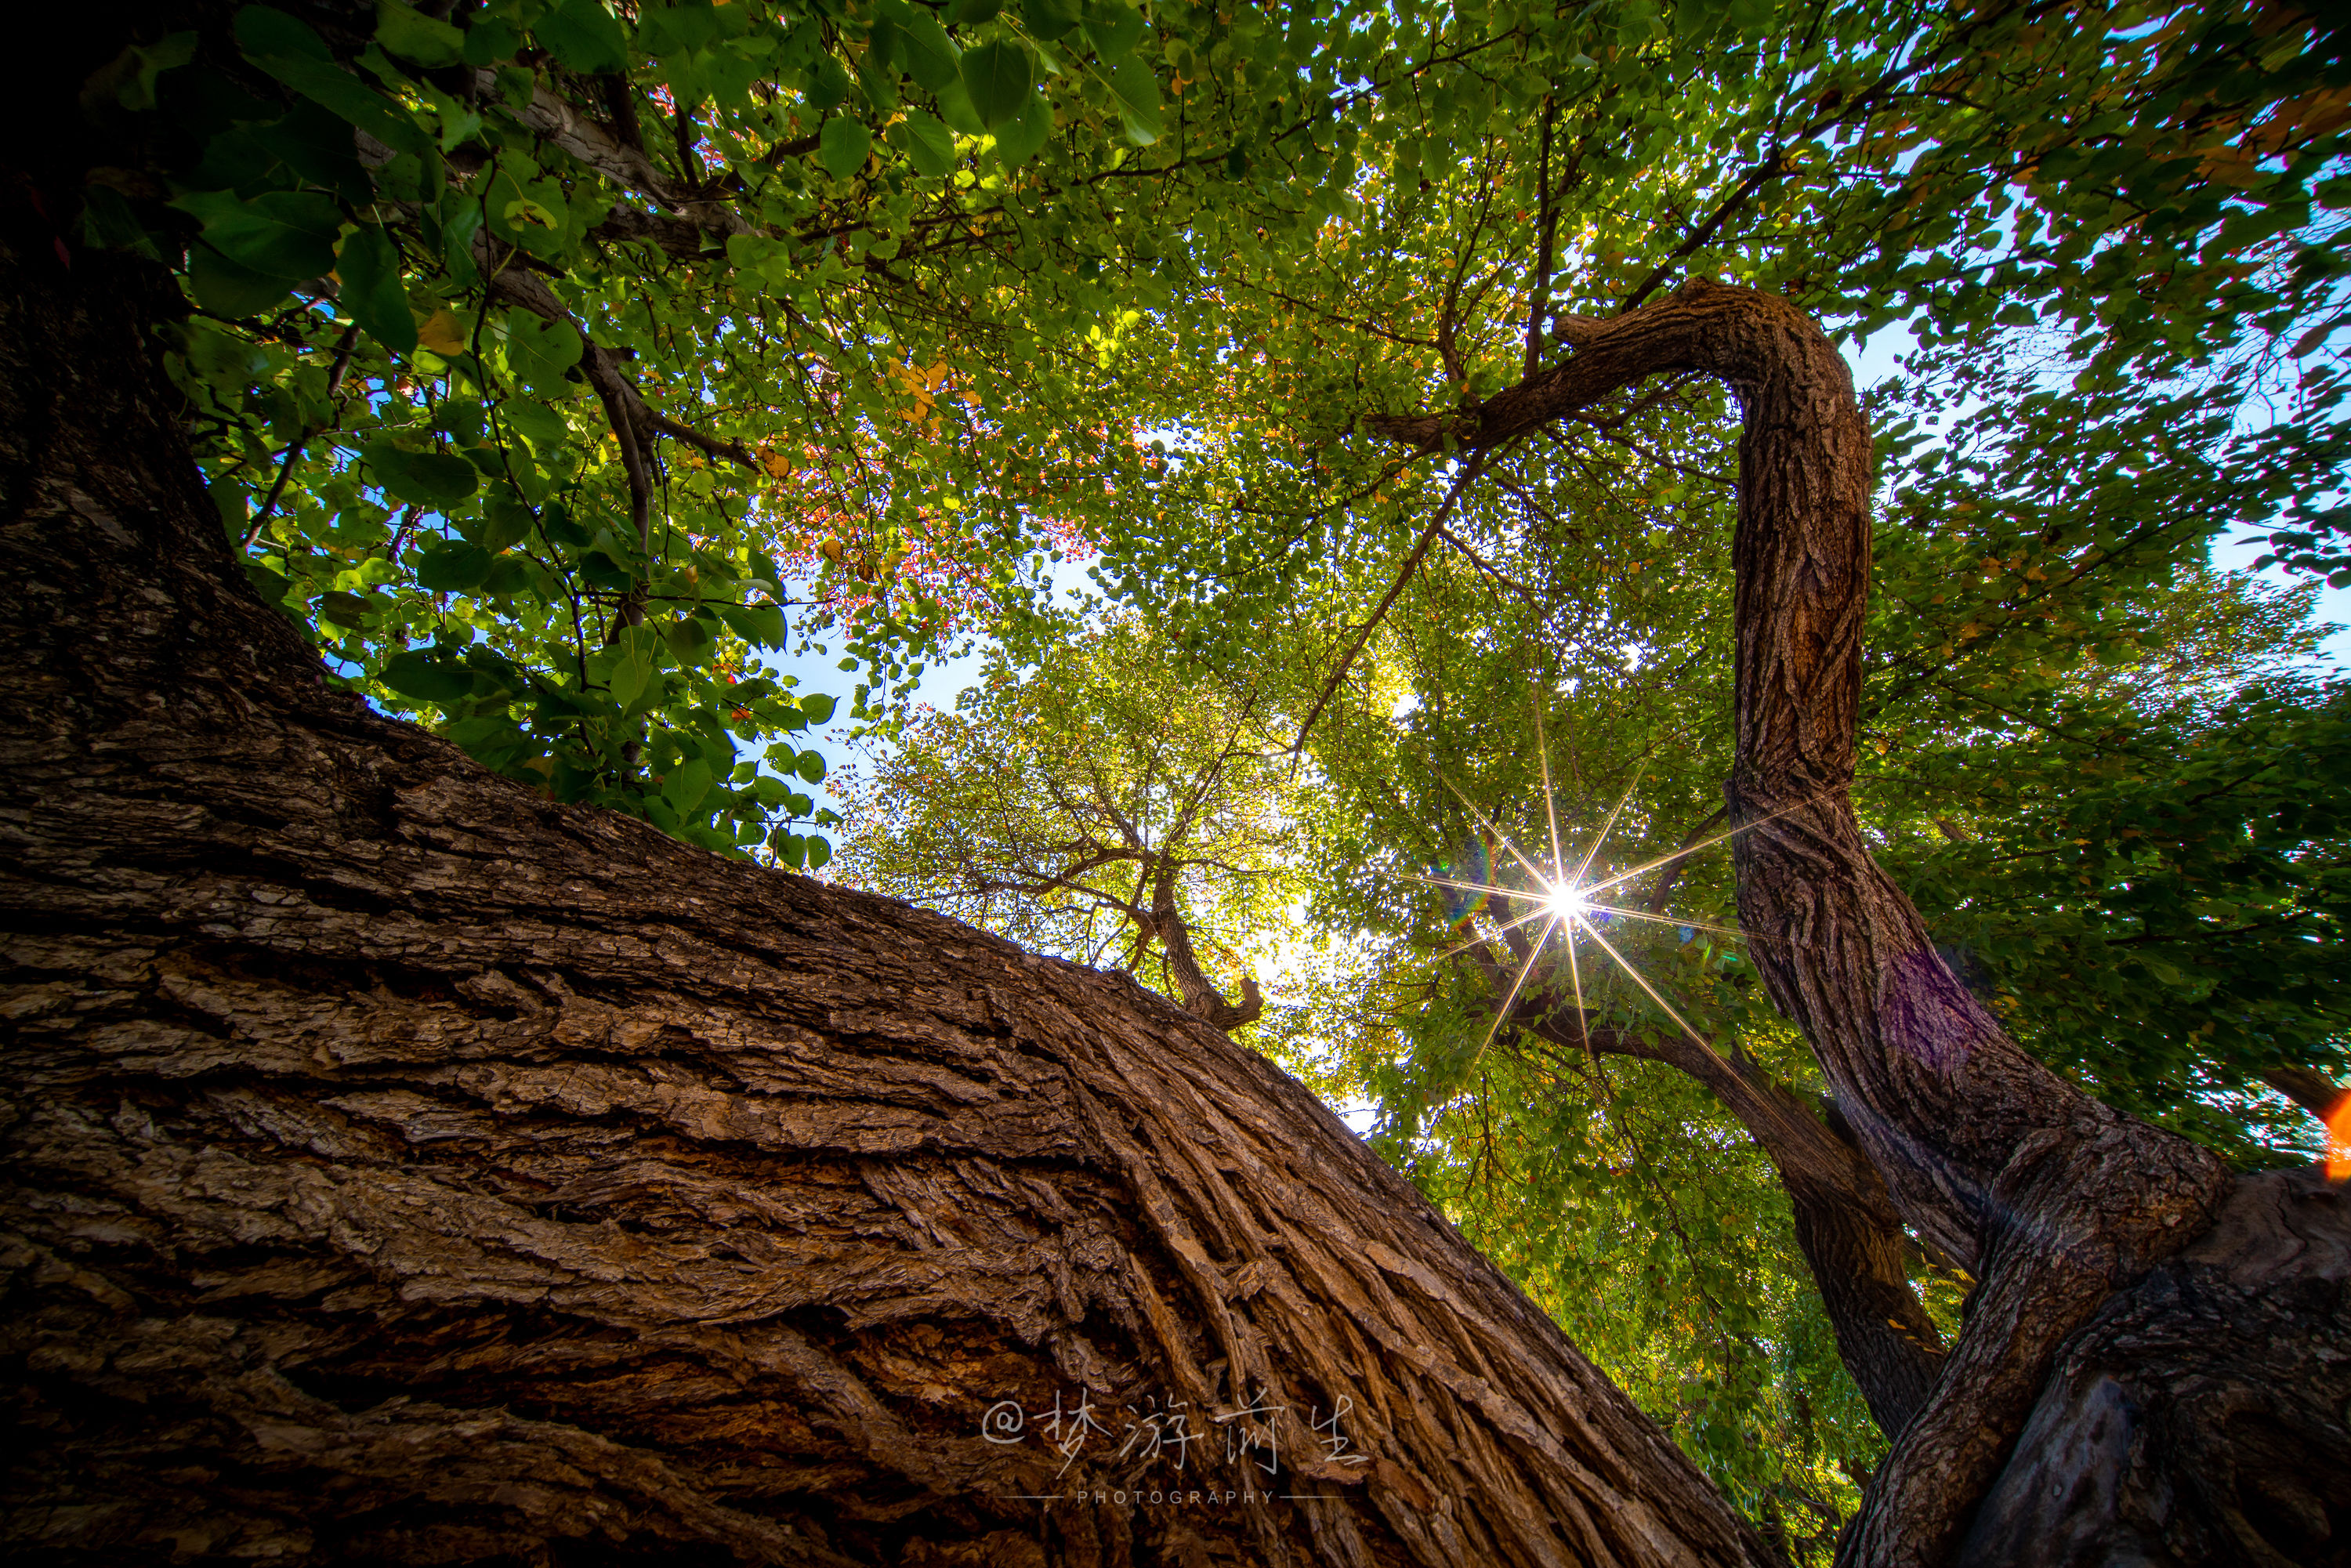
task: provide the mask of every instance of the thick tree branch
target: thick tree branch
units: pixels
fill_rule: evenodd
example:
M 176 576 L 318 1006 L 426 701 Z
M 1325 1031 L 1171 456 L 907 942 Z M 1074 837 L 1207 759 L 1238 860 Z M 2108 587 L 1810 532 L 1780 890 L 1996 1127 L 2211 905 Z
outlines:
M 2288 1065 L 2270 1069 L 2259 1074 L 2263 1082 L 2296 1103 L 2323 1124 L 2328 1124 L 2333 1113 L 2340 1108 L 2345 1090 L 2324 1072 L 2310 1068 Z
M 1256 1019 L 1262 1012 L 1262 996 L 1253 975 L 1241 978 L 1242 1000 L 1235 1005 L 1205 976 L 1193 947 L 1189 926 L 1177 909 L 1176 892 L 1179 864 L 1172 852 L 1163 852 L 1155 857 L 1151 883 L 1152 903 L 1148 917 L 1137 921 L 1149 937 L 1159 941 L 1170 977 L 1175 980 L 1186 1009 L 1220 1030 L 1230 1031 Z
M 1396 440 L 1481 454 L 1659 371 L 1698 371 L 1729 383 L 1744 411 L 1735 560 L 1736 761 L 1729 789 L 1742 927 L 1760 936 L 1753 959 L 1775 1002 L 1802 1028 L 1855 1134 L 1908 1222 L 1980 1280 L 1973 1315 L 1934 1392 L 1877 1474 L 1841 1561 L 1940 1568 L 1974 1506 L 1991 1486 L 2063 1343 L 2109 1297 L 2202 1230 L 2228 1188 L 2227 1172 L 2210 1154 L 2092 1101 L 2027 1056 L 1939 959 L 1916 908 L 1872 862 L 1850 803 L 1869 559 L 1870 439 L 1843 361 L 1815 323 L 1782 299 L 1696 279 L 1666 298 L 1606 321 L 1561 317 L 1575 352 L 1564 362 L 1463 412 L 1367 422 Z

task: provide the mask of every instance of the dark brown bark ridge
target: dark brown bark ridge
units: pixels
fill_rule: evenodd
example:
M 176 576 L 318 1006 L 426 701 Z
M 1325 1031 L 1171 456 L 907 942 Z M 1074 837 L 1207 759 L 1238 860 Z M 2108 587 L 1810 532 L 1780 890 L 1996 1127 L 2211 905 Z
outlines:
M 2105 1446 L 2069 1481 L 2086 1507 L 2071 1533 L 2090 1555 L 2172 1530 L 2203 1547 L 2169 1562 L 2283 1561 L 2260 1511 L 2233 1507 L 2184 1469 L 2215 1448 L 2214 1411 L 2252 1421 L 2278 1367 L 2311 1368 L 2338 1401 L 2347 1381 L 2333 1358 L 2346 1347 L 2339 1268 L 2344 1218 L 2329 1192 L 2302 1193 L 2282 1234 L 2329 1237 L 2325 1246 L 2252 1247 L 2231 1266 L 2233 1286 L 2276 1295 L 2259 1309 L 2226 1291 L 2162 1291 L 2162 1281 L 2208 1280 L 2188 1243 L 2276 1186 L 2231 1183 L 2215 1156 L 2084 1096 L 2028 1057 L 1940 961 L 1915 909 L 1869 858 L 1850 804 L 1869 554 L 1870 439 L 1842 358 L 1814 323 L 1783 299 L 1697 279 L 1669 298 L 1607 321 L 1561 318 L 1571 357 L 1468 413 L 1372 421 L 1391 438 L 1481 455 L 1655 373 L 1698 370 L 1730 385 L 1744 412 L 1735 559 L 1737 758 L 1729 786 L 1740 917 L 1774 1002 L 1802 1028 L 1856 1138 L 1910 1226 L 1979 1279 L 1966 1327 L 1930 1393 L 1876 1474 L 1840 1562 L 1936 1568 L 1953 1560 L 2011 1563 L 1990 1543 L 2032 1540 L 2010 1530 L 2072 1460 L 2045 1437 L 2083 1399 L 2074 1369 L 2091 1347 L 2158 1342 L 2210 1398 L 2162 1379 L 2141 1379 L 2107 1423 Z M 2340 1425 L 2278 1487 L 2302 1500 L 2293 1539 L 2351 1551 L 2327 1510 L 2342 1486 Z M 2109 1326 L 2135 1302 L 2153 1323 L 2119 1339 Z
M 0 582 L 6 583 L 0 784 L 6 969 L 0 977 L 0 1356 L 10 1399 L 0 1539 L 23 1562 L 618 1560 L 948 1563 L 1765 1563 L 1770 1552 L 1682 1458 L 1507 1281 L 1301 1087 L 1199 1019 L 1119 978 L 1047 961 L 925 912 L 702 854 L 615 814 L 559 807 L 329 688 L 294 628 L 246 589 L 177 430 L 148 330 L 177 297 L 152 268 L 87 252 L 60 266 L 19 206 L 0 255 Z M 1168 1459 L 1114 1458 L 1126 1404 L 1177 1399 L 1193 1417 L 1186 1490 L 1240 1493 L 1226 1506 L 1036 1503 L 1030 1494 L 1174 1487 Z M 1108 1427 L 1063 1475 L 1034 1417 L 1084 1385 Z M 1030 1413 L 1025 1442 L 985 1441 L 983 1414 L 1005 1399 Z M 1279 1441 L 1280 1474 L 1265 1476 L 1222 1448 L 1241 1433 Z M 1345 1399 L 1346 1459 L 1315 1429 Z M 1210 1425 L 1262 1392 L 1269 1416 Z

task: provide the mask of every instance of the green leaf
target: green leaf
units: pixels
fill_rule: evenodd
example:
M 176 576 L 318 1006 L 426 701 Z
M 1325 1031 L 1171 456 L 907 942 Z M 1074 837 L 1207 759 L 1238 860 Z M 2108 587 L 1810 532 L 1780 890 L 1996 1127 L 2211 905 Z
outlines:
M 465 696 L 473 689 L 475 675 L 461 666 L 442 661 L 428 651 L 413 650 L 401 653 L 387 661 L 376 678 L 395 692 L 417 700 L 445 706 Z
M 939 177 L 950 172 L 956 164 L 952 134 L 937 118 L 921 110 L 909 110 L 904 123 L 907 133 L 909 156 L 918 172 L 927 176 Z
M 366 596 L 344 591 L 330 591 L 319 598 L 317 607 L 322 619 L 333 624 L 351 630 L 361 630 L 372 623 L 376 613 L 375 602 Z
M 584 354 L 584 343 L 576 328 L 569 320 L 551 320 L 517 308 L 509 312 L 507 319 L 508 362 L 529 388 L 543 396 L 556 396 L 567 389 L 564 373 L 579 363 Z
M 682 820 L 695 816 L 711 790 L 714 780 L 712 769 L 707 763 L 697 758 L 689 760 L 671 771 L 664 779 L 662 793 Z
M 651 627 L 641 624 L 625 628 L 612 648 L 613 659 L 610 682 L 613 697 L 624 707 L 632 707 L 647 690 L 659 668 L 661 642 Z
M 1122 104 L 1123 120 L 1129 138 L 1139 145 L 1149 145 L 1155 141 L 1163 131 L 1158 84 L 1149 66 L 1141 57 L 1130 57 L 1111 72 L 1110 85 Z
M 413 352 L 417 344 L 417 331 L 402 283 L 399 252 L 384 228 L 363 224 L 345 238 L 337 257 L 337 273 L 341 283 L 337 300 L 364 331 L 391 351 L 403 355 Z
M 436 591 L 466 591 L 478 588 L 490 573 L 493 559 L 490 551 L 477 544 L 463 541 L 440 540 L 428 544 L 420 553 L 414 571 L 419 585 Z
M 522 556 L 507 553 L 495 556 L 481 585 L 481 591 L 492 596 L 508 597 L 522 591 L 529 586 L 530 580 L 528 563 Z
M 1021 16 L 1027 29 L 1032 36 L 1049 41 L 1058 38 L 1078 26 L 1080 18 L 1075 0 L 1022 0 Z
M 994 18 L 1002 9 L 1002 0 L 951 0 L 946 11 L 946 20 L 950 25 L 967 27 L 979 26 Z
M 520 47 L 522 38 L 514 23 L 504 17 L 484 17 L 477 11 L 465 33 L 464 56 L 465 64 L 478 68 L 494 66 L 511 57 Z
M 813 68 L 808 73 L 806 89 L 810 105 L 820 112 L 828 111 L 841 102 L 847 96 L 852 81 L 849 72 L 835 57 L 828 54 L 820 57 Z
M 788 630 L 782 610 L 775 604 L 731 605 L 719 606 L 719 613 L 731 629 L 751 645 L 778 649 L 785 648 L 788 637 Z
M 996 153 L 1006 168 L 1017 168 L 1040 150 L 1050 135 L 1053 126 L 1053 113 L 1048 101 L 1040 95 L 1031 92 L 1026 98 L 1019 115 L 998 130 Z
M 962 135 L 978 137 L 987 133 L 987 129 L 974 109 L 964 81 L 960 77 L 939 89 L 935 95 L 939 117 L 954 131 Z
M 820 726 L 829 721 L 836 708 L 836 698 L 820 694 L 812 694 L 799 698 L 798 706 L 810 724 Z
M 564 0 L 533 24 L 532 32 L 564 68 L 586 75 L 615 74 L 626 69 L 629 60 L 629 38 L 622 24 L 597 0 Z
M 821 782 L 825 775 L 825 766 L 822 757 L 813 750 L 799 752 L 794 770 L 804 780 L 812 784 Z
M 248 559 L 244 566 L 249 581 L 266 603 L 283 606 L 292 585 L 285 576 L 257 561 Z
M 514 398 L 498 404 L 498 412 L 509 425 L 522 434 L 535 447 L 543 451 L 568 441 L 570 434 L 568 424 L 558 412 L 545 402 L 528 399 Z
M 317 193 L 271 192 L 248 200 L 225 191 L 190 193 L 175 199 L 172 204 L 197 217 L 204 225 L 204 242 L 245 270 L 261 277 L 300 281 L 321 277 L 333 267 L 335 242 L 342 222 L 341 210 L 332 198 Z
M 331 52 L 312 28 L 286 14 L 265 6 L 249 6 L 238 14 L 234 29 L 246 55 L 271 76 L 396 151 L 422 157 L 432 148 L 432 139 L 403 110 L 334 62 Z
M 820 132 L 819 156 L 823 167 L 837 179 L 849 179 L 863 166 L 871 152 L 872 133 L 862 121 L 849 117 L 837 116 L 826 121 Z
M 886 115 L 894 111 L 898 104 L 897 71 L 887 64 L 882 51 L 870 49 L 858 64 L 857 80 L 869 106 L 877 113 Z
M 234 19 L 233 33 L 241 49 L 250 57 L 303 58 L 329 63 L 334 59 L 330 48 L 313 28 L 285 12 L 263 5 L 249 5 L 241 9 Z
M 809 835 L 806 841 L 806 859 L 809 869 L 813 870 L 820 869 L 827 864 L 832 857 L 831 846 L 828 841 L 819 835 Z
M 465 532 L 494 553 L 506 550 L 529 538 L 535 520 L 529 507 L 503 487 L 485 504 L 480 519 Z
M 363 445 L 361 455 L 381 487 L 398 499 L 444 511 L 472 495 L 480 483 L 478 470 L 463 457 L 443 453 L 408 451 L 380 436 Z
M 591 718 L 609 716 L 600 698 L 594 694 L 559 685 L 543 679 L 533 681 L 533 692 L 536 699 L 535 713 L 540 720 L 559 723 L 582 718 Z
M 1015 42 L 1001 41 L 977 47 L 964 55 L 961 67 L 962 80 L 977 115 L 991 132 L 1019 115 L 1034 84 L 1034 67 L 1027 50 Z
M 1142 16 L 1119 0 L 1087 0 L 1082 10 L 1082 24 L 1087 36 L 1104 62 L 1123 61 L 1141 37 L 1145 25 Z
M 925 90 L 933 92 L 957 77 L 961 50 L 946 35 L 935 14 L 926 6 L 910 7 L 911 16 L 901 21 L 903 41 L 901 49 L 906 71 Z
M 807 841 L 799 834 L 778 829 L 768 841 L 781 863 L 791 869 L 799 869 L 804 864 L 807 852 Z
M 448 23 L 423 15 L 400 0 L 380 0 L 376 38 L 391 53 L 430 68 L 458 64 L 464 57 L 465 34 Z
M 710 627 L 697 617 L 684 616 L 673 620 L 662 628 L 662 635 L 682 667 L 692 669 L 705 662 L 715 643 Z
M 217 315 L 235 319 L 257 315 L 287 297 L 291 284 L 286 279 L 264 276 L 229 259 L 200 242 L 189 250 L 189 282 L 199 305 Z

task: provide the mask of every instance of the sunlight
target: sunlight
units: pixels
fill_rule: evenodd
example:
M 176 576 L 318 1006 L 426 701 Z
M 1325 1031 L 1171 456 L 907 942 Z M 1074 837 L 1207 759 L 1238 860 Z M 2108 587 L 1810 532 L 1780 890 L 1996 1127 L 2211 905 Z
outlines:
M 1582 888 L 1573 883 L 1550 885 L 1542 901 L 1546 912 L 1564 921 L 1574 921 L 1585 915 L 1592 908 Z
M 1684 847 L 1615 875 L 1592 878 L 1592 870 L 1639 781 L 1637 774 L 1573 868 L 1562 837 L 1539 695 L 1532 711 L 1550 841 L 1549 867 L 1539 866 L 1449 779 L 1440 779 L 1488 834 L 1517 862 L 1539 894 L 1528 900 L 1525 891 L 1483 880 L 1468 881 L 1431 874 L 1423 880 L 1456 891 L 1497 899 L 1497 911 L 1512 899 L 1525 899 L 1531 909 L 1499 924 L 1498 935 L 1538 920 L 1542 922 L 1479 1048 L 1479 1057 L 1493 1042 L 1556 932 L 1566 958 L 1578 1030 L 1586 1015 L 1583 980 L 1576 939 L 1587 938 L 1699 1048 L 1714 1055 L 1712 1044 L 1688 1023 L 1599 927 L 1609 921 L 1634 921 L 1708 931 L 1740 939 L 1745 935 L 1729 927 L 1620 904 L 1598 903 L 1596 896 L 1782 815 L 1792 807 Z M 1435 956 L 1440 960 L 1482 944 L 1487 937 L 1472 934 L 1468 940 Z M 1465 916 L 1456 930 L 1473 931 L 1473 923 Z

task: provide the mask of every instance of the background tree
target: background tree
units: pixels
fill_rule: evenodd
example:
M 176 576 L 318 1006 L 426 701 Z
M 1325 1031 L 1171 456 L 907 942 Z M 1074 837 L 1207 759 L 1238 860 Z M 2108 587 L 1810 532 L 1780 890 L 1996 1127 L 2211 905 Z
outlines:
M 1146 977 L 1218 1029 L 1236 1030 L 1258 1019 L 1263 1000 L 1236 936 L 1278 929 L 1297 890 L 1282 861 L 1286 760 L 1260 718 L 1261 693 L 1202 679 L 1133 621 L 1116 621 L 1047 648 L 1033 669 L 1017 673 L 998 653 L 951 712 L 922 711 L 898 730 L 841 798 L 855 827 L 841 873 L 856 883 L 936 907 L 1029 946 Z

